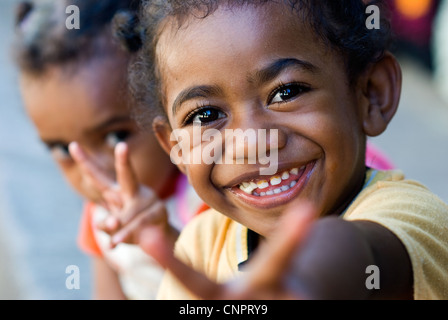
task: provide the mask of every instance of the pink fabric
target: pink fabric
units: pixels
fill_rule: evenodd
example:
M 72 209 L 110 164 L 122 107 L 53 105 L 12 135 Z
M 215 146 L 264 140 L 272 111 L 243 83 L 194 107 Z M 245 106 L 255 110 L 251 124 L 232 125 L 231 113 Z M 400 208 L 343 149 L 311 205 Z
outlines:
M 366 165 L 371 168 L 379 170 L 390 170 L 395 168 L 394 164 L 392 162 L 386 155 L 370 142 L 367 142 L 366 159 Z
M 187 223 L 190 219 L 190 214 L 188 208 L 187 198 L 188 180 L 184 174 L 180 178 L 179 182 L 176 189 L 176 196 L 177 196 L 179 200 L 177 202 L 177 212 L 180 217 L 183 224 L 186 225 Z
M 202 202 L 201 203 L 198 208 L 192 209 L 189 197 L 189 192 L 192 192 L 192 188 L 189 184 L 187 177 L 185 175 L 181 175 L 178 183 L 176 188 L 177 206 L 177 212 L 180 218 L 182 223 L 185 225 L 196 215 L 201 213 L 209 209 L 208 205 Z

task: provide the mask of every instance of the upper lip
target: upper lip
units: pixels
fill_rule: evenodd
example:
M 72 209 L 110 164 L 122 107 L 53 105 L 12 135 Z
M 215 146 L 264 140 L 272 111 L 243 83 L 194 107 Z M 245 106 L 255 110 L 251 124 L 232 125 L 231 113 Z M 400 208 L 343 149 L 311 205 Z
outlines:
M 306 166 L 315 160 L 305 162 L 301 162 L 278 164 L 277 173 L 273 175 L 268 176 L 264 176 L 260 175 L 260 171 L 259 169 L 255 171 L 246 172 L 234 178 L 229 182 L 228 182 L 224 188 L 231 188 L 239 186 L 242 182 L 246 182 L 254 180 L 259 180 L 265 178 L 267 181 L 271 177 L 277 174 L 281 174 L 282 172 L 296 168 L 300 168 Z

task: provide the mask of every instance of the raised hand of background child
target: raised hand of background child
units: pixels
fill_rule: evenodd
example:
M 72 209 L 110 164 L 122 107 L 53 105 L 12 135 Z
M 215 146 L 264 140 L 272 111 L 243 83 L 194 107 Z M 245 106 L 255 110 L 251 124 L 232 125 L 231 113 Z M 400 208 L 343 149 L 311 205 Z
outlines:
M 115 162 L 116 180 L 115 180 L 102 171 L 100 166 L 84 152 L 80 145 L 75 142 L 70 144 L 69 150 L 73 158 L 79 165 L 83 174 L 83 178 L 93 184 L 103 196 L 103 205 L 110 211 L 111 215 L 106 218 L 98 227 L 105 232 L 111 235 L 111 248 L 122 242 L 136 244 L 140 243 L 140 235 L 142 230 L 147 230 L 146 234 L 151 232 L 155 232 L 163 237 L 163 241 L 173 247 L 179 233 L 168 223 L 168 216 L 164 204 L 151 189 L 139 183 L 129 160 L 129 150 L 127 144 L 123 142 L 117 144 L 115 148 Z

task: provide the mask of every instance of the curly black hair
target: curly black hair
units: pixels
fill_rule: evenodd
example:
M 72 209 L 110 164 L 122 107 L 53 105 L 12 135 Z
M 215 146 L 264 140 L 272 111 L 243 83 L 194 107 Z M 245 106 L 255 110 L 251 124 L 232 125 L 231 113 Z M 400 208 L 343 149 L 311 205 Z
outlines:
M 130 89 L 136 101 L 136 113 L 143 122 L 153 118 L 154 114 L 163 115 L 163 97 L 161 93 L 159 72 L 155 50 L 164 21 L 168 18 L 175 18 L 180 28 L 188 17 L 193 15 L 197 18 L 205 18 L 224 5 L 230 7 L 249 5 L 257 6 L 272 2 L 287 4 L 297 14 L 298 18 L 309 25 L 320 40 L 344 58 L 349 83 L 353 84 L 359 76 L 372 63 L 379 60 L 389 48 L 391 41 L 391 33 L 389 21 L 389 11 L 386 4 L 380 0 L 252 0 L 145 0 L 139 17 L 142 31 L 142 47 L 137 58 L 130 68 Z M 380 29 L 367 29 L 366 22 L 368 15 L 367 8 L 371 5 L 377 5 L 381 12 Z
M 136 18 L 140 6 L 141 0 L 41 0 L 39 1 L 23 1 L 17 6 L 15 23 L 16 29 L 16 36 L 13 45 L 13 55 L 21 71 L 36 75 L 42 75 L 49 66 L 59 66 L 84 61 L 101 54 L 107 54 L 106 49 L 98 40 L 106 31 L 113 35 L 115 29 L 116 38 L 125 49 L 132 53 L 137 51 L 141 46 L 141 37 L 138 33 L 138 24 Z M 79 8 L 80 16 L 80 29 L 68 29 L 65 22 L 68 16 L 65 9 L 72 4 Z

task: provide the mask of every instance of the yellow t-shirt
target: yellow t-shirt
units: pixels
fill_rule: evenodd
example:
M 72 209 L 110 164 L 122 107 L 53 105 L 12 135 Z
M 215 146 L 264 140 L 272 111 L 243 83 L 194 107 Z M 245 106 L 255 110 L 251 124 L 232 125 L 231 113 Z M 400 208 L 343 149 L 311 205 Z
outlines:
M 414 299 L 448 299 L 448 206 L 421 184 L 410 180 L 405 180 L 401 171 L 386 171 L 368 170 L 364 188 L 341 216 L 344 220 L 368 220 L 382 225 L 392 231 L 402 242 L 407 250 L 412 264 L 414 283 Z M 239 265 L 248 259 L 250 253 L 251 231 L 240 224 L 213 210 L 209 210 L 196 218 L 184 229 L 176 245 L 176 255 L 190 266 L 204 273 L 210 278 L 218 282 L 224 282 L 240 274 Z M 164 277 L 157 299 L 180 300 L 178 299 L 196 299 L 196 297 L 183 287 L 168 271 Z

